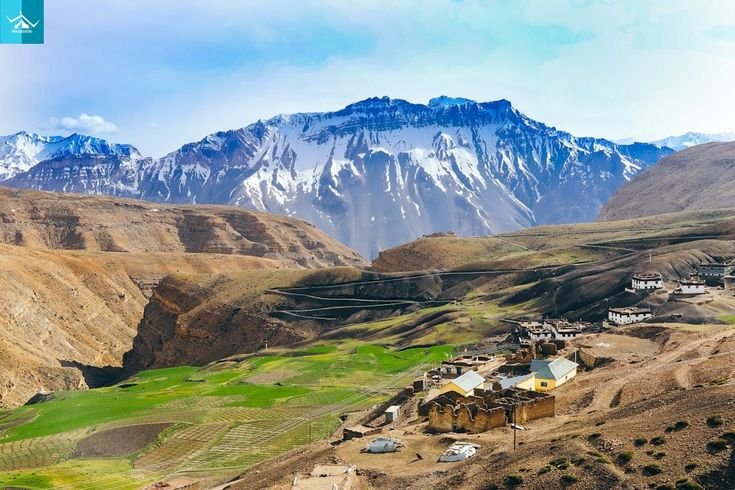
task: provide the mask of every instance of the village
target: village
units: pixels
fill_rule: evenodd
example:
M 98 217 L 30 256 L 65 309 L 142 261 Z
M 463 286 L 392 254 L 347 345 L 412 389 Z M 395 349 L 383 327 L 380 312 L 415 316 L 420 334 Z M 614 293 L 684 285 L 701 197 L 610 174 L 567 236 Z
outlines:
M 331 445 L 341 447 L 342 461 L 333 465 L 318 464 L 310 473 L 300 473 L 294 477 L 291 489 L 329 488 L 334 490 L 359 488 L 357 468 L 377 466 L 382 468 L 431 461 L 439 467 L 467 460 L 489 447 L 498 436 L 512 439 L 515 450 L 518 434 L 534 430 L 534 425 L 557 416 L 555 392 L 574 382 L 579 374 L 594 368 L 600 363 L 595 348 L 583 342 L 587 337 L 613 334 L 619 328 L 653 320 L 659 311 L 668 312 L 662 305 L 707 304 L 715 291 L 735 291 L 735 263 L 701 263 L 696 274 L 667 282 L 656 270 L 633 273 L 625 290 L 630 297 L 628 304 L 608 306 L 606 319 L 598 322 L 572 321 L 562 318 L 508 318 L 504 320 L 511 328 L 508 337 L 490 347 L 465 349 L 454 357 L 446 359 L 439 365 L 418 373 L 412 383 L 389 400 L 357 418 L 347 418 L 339 438 L 332 441 Z M 384 459 L 386 454 L 402 454 L 399 458 Z

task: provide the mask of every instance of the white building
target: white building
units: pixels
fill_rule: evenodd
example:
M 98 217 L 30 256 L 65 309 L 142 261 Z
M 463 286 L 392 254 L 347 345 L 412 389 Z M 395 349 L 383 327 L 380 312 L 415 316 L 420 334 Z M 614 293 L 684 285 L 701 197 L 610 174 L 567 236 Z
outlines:
M 610 308 L 608 314 L 609 321 L 618 325 L 625 325 L 640 322 L 653 317 L 652 311 L 647 308 L 628 307 L 624 308 Z
M 674 292 L 675 294 L 682 295 L 697 295 L 706 293 L 704 281 L 691 279 L 689 280 L 685 280 L 679 281 L 679 285 Z
M 662 289 L 664 287 L 662 275 L 658 273 L 638 273 L 633 275 L 632 280 L 632 289 L 639 291 Z
M 391 423 L 397 420 L 400 414 L 400 407 L 399 405 L 389 406 L 388 408 L 385 412 L 385 422 L 387 423 Z

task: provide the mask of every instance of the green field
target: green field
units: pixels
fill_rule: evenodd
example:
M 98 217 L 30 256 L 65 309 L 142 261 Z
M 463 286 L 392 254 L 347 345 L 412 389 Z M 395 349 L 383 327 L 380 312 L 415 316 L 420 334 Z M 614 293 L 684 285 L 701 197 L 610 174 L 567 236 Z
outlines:
M 85 488 L 94 489 L 135 488 L 173 474 L 208 475 L 212 484 L 235 474 L 253 464 L 330 434 L 339 424 L 339 414 L 363 409 L 385 399 L 410 381 L 416 371 L 445 358 L 454 349 L 448 345 L 400 350 L 352 341 L 322 345 L 299 350 L 282 349 L 263 355 L 242 356 L 221 361 L 202 368 L 180 367 L 145 371 L 115 386 L 85 391 L 56 393 L 56 399 L 40 404 L 0 412 L 0 485 L 27 488 Z M 78 443 L 93 433 L 117 427 L 136 426 L 162 422 L 172 423 L 154 442 L 123 456 L 84 459 L 74 453 Z

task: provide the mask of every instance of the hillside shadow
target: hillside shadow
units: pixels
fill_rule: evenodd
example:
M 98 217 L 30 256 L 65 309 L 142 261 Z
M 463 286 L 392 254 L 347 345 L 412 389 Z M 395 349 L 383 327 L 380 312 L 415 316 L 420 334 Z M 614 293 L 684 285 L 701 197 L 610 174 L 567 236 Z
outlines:
M 76 361 L 63 360 L 59 360 L 62 367 L 74 368 L 79 370 L 89 388 L 95 388 L 109 386 L 116 383 L 121 380 L 123 372 L 122 367 L 106 366 L 101 367 L 82 364 Z

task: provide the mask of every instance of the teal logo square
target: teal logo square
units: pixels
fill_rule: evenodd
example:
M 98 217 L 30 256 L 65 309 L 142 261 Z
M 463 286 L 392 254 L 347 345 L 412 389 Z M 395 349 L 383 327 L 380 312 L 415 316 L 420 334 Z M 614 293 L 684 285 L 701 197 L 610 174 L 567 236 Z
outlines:
M 44 0 L 0 0 L 0 44 L 44 44 Z

